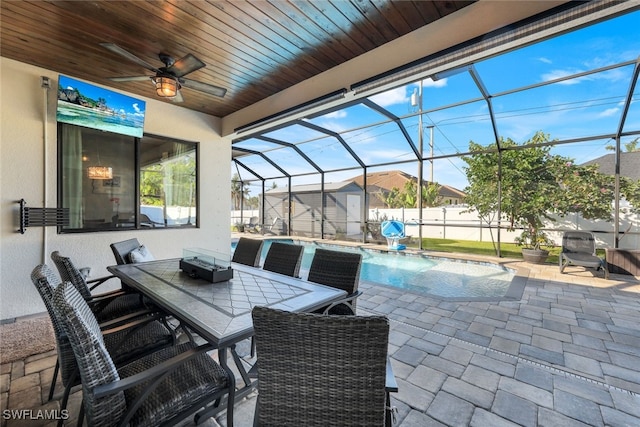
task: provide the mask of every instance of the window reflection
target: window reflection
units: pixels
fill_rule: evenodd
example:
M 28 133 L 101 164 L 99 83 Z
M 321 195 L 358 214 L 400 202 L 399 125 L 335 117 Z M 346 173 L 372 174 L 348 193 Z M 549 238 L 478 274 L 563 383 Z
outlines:
M 61 228 L 61 232 L 99 231 L 138 228 L 160 228 L 197 225 L 197 144 L 152 136 L 146 136 L 140 139 L 118 134 L 65 124 L 59 124 L 59 205 L 70 210 L 70 224 Z
M 195 225 L 197 216 L 196 201 L 196 144 L 152 137 L 146 137 L 141 140 L 140 156 L 141 160 L 140 173 L 140 201 L 141 227 L 156 227 L 190 225 Z

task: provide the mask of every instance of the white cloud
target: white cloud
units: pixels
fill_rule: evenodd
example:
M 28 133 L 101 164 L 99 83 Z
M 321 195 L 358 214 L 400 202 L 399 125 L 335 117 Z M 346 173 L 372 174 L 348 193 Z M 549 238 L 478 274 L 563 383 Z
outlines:
M 609 117 L 615 115 L 619 110 L 619 108 L 615 107 L 614 108 L 610 108 L 605 110 L 599 114 L 599 117 Z
M 411 160 L 414 158 L 413 153 L 409 153 L 406 151 L 395 149 L 370 149 L 360 155 L 361 160 L 368 164 L 379 163 L 387 161 L 396 161 Z
M 427 79 L 423 81 L 423 87 L 430 88 L 428 87 L 437 88 L 445 87 L 447 84 L 448 78 L 445 78 L 434 81 L 430 79 Z
M 339 119 L 340 118 L 344 118 L 347 116 L 347 112 L 344 110 L 338 110 L 333 112 L 332 112 L 323 116 L 325 118 L 335 118 Z
M 370 100 L 383 107 L 385 107 L 396 104 L 405 103 L 409 103 L 409 96 L 407 96 L 405 86 L 390 90 L 380 94 L 372 96 Z
M 348 128 L 348 123 L 340 122 L 333 120 L 322 120 L 317 123 L 317 124 L 322 127 L 330 130 L 334 132 L 340 133 L 347 130 L 349 127 Z M 328 115 L 324 117 L 328 117 L 330 115 Z
M 544 63 L 551 64 L 552 62 L 551 60 L 545 57 L 542 57 L 538 58 L 539 61 Z
M 132 105 L 133 109 L 137 112 L 135 113 L 140 113 L 140 111 L 139 107 L 137 103 L 135 103 Z
M 613 69 L 595 73 L 594 73 L 568 80 L 558 82 L 558 84 L 573 85 L 586 81 L 605 81 L 612 82 L 625 81 L 628 79 L 628 75 L 623 70 L 617 69 Z M 570 70 L 563 70 L 557 69 L 541 75 L 542 81 L 548 81 L 561 78 L 580 73 L 583 71 L 578 69 Z
M 548 81 L 566 77 L 574 74 L 578 71 L 560 70 L 553 70 L 549 72 L 542 75 L 542 81 Z M 572 79 L 559 82 L 559 84 L 572 85 L 580 83 L 581 78 L 575 78 L 577 79 Z

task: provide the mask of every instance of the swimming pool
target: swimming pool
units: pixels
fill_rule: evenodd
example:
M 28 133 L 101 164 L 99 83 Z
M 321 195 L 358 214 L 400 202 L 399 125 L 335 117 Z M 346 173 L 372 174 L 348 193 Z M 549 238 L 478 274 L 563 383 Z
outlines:
M 278 240 L 304 245 L 304 250 L 300 273 L 302 277 L 306 278 L 316 247 L 323 247 L 336 250 L 362 253 L 363 257 L 360 280 L 445 298 L 467 298 L 472 299 L 505 297 L 515 276 L 515 272 L 496 264 L 433 257 L 403 252 L 368 249 L 321 243 L 278 239 Z M 261 266 L 264 259 L 273 240 L 265 239 L 262 251 Z M 231 249 L 235 249 L 234 241 Z

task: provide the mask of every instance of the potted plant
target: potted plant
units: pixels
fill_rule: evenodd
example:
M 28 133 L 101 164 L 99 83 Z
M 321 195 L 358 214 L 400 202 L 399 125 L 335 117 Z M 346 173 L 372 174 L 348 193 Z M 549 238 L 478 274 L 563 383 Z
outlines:
M 538 228 L 530 228 L 523 231 L 519 237 L 514 238 L 514 241 L 517 246 L 522 246 L 522 253 L 524 261 L 536 264 L 543 264 L 549 256 L 549 251 L 543 248 L 554 246 L 554 241 L 549 238 L 545 233 Z

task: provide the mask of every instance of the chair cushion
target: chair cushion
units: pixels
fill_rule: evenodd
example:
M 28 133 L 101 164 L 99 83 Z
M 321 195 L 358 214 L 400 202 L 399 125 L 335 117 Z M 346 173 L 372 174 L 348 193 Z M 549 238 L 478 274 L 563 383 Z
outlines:
M 130 424 L 137 426 L 158 426 L 173 416 L 195 404 L 199 400 L 205 400 L 202 405 L 206 404 L 206 398 L 228 387 L 228 378 L 224 370 L 205 352 L 190 361 L 181 365 L 167 376 L 158 387 L 153 390 L 136 412 Z M 151 368 L 193 347 L 192 343 L 186 343 L 173 347 L 169 347 L 139 359 L 123 367 L 118 371 L 123 379 Z M 124 391 L 128 406 L 132 404 L 139 396 L 147 391 L 148 384 L 144 383 Z
M 141 245 L 137 238 L 130 239 L 110 244 L 110 248 L 111 248 L 118 265 L 130 263 L 129 254 L 132 250 L 136 249 Z
M 130 252 L 129 257 L 131 263 L 138 263 L 143 262 L 154 261 L 155 259 L 148 249 L 143 245 L 142 245 Z

